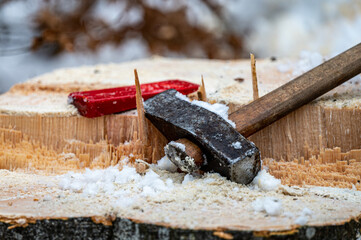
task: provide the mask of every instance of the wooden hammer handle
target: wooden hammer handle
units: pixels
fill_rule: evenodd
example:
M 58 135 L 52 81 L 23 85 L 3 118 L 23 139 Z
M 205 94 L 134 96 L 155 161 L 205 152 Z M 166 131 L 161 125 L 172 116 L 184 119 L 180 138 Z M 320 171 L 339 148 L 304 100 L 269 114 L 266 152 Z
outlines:
M 300 107 L 308 103 L 351 78 L 361 73 L 361 43 L 329 60 L 284 85 L 243 107 L 230 115 L 229 118 L 236 123 L 236 128 L 243 136 L 247 137 L 262 129 Z

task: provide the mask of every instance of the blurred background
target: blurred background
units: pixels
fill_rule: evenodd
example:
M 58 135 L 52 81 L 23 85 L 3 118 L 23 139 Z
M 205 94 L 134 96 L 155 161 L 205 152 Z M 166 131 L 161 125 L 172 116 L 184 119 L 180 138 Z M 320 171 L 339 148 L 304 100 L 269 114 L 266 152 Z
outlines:
M 314 1 L 310 0 L 280 0 L 276 1 L 258 0 L 249 1 L 241 0 L 0 0 L 0 93 L 6 91 L 14 84 L 56 68 L 103 63 L 127 61 L 157 55 L 175 58 L 194 58 L 227 59 L 248 58 L 251 51 L 257 58 L 282 57 L 295 58 L 306 51 L 329 57 L 341 52 L 361 41 L 361 0 Z

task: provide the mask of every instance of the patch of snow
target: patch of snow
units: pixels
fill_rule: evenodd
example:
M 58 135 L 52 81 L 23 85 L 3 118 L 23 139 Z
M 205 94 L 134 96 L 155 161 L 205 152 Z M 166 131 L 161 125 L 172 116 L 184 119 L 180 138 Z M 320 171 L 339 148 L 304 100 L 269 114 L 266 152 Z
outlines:
M 308 217 L 303 215 L 299 216 L 299 217 L 295 219 L 294 223 L 298 225 L 303 225 L 307 224 L 308 220 Z
M 236 126 L 234 122 L 228 119 L 228 111 L 229 107 L 223 104 L 219 103 L 211 104 L 207 102 L 195 100 L 191 101 L 184 95 L 178 92 L 177 92 L 175 96 L 185 101 L 190 102 L 193 104 L 206 109 L 209 111 L 213 112 L 220 116 L 230 124 L 231 124 L 234 129 Z
M 289 218 L 294 218 L 294 214 L 291 212 L 285 212 L 284 211 L 283 216 Z
M 298 76 L 316 67 L 321 64 L 325 61 L 325 59 L 320 53 L 316 52 L 305 51 L 301 51 L 300 53 L 299 60 L 294 67 L 293 71 L 293 75 L 296 76 Z
M 191 102 L 193 104 L 199 106 L 217 114 L 223 118 L 226 121 L 234 128 L 236 127 L 235 123 L 232 121 L 228 119 L 228 111 L 229 107 L 223 104 L 219 103 L 211 104 L 207 102 L 195 100 Z
M 280 200 L 276 198 L 268 197 L 264 197 L 266 198 L 258 198 L 254 201 L 252 202 L 252 206 L 255 212 L 264 212 L 271 216 L 277 216 L 281 214 L 282 210 L 282 204 Z
M 168 143 L 178 148 L 182 151 L 185 152 L 186 148 L 185 150 L 185 145 L 184 144 L 173 141 L 172 141 Z
M 252 182 L 250 186 L 255 189 L 257 190 L 258 189 L 264 191 L 272 191 L 277 190 L 281 183 L 281 180 L 277 179 L 273 176 L 268 173 L 264 168 L 263 170 L 259 171 L 257 175 Z
M 130 197 L 127 197 L 123 196 L 112 203 L 112 207 L 115 208 L 127 208 L 131 206 L 135 203 L 134 199 Z
M 184 185 L 194 180 L 195 178 L 190 174 L 186 174 L 184 177 L 183 182 L 182 180 L 182 185 Z
M 178 92 L 176 92 L 175 96 L 180 99 L 184 101 L 191 102 L 189 98 L 186 96 Z
M 156 165 L 157 168 L 171 172 L 176 172 L 178 168 L 172 161 L 171 162 L 167 156 L 165 156 L 159 160 L 158 161 Z
M 242 24 L 233 24 L 236 29 L 240 32 L 246 32 L 247 24 L 251 31 L 246 35 L 245 44 L 247 48 L 256 53 L 258 57 L 266 57 L 270 56 L 289 57 L 296 56 L 301 50 L 315 51 L 320 52 L 325 55 L 342 52 L 361 41 L 361 18 L 360 9 L 356 0 L 320 1 L 311 4 L 307 1 L 296 1 L 291 5 L 284 1 L 271 2 L 262 0 L 251 4 L 241 1 L 236 6 L 233 4 L 226 4 L 229 9 L 228 14 L 233 22 L 240 22 L 243 20 Z M 247 15 L 240 14 L 238 9 L 247 7 Z M 246 19 L 248 15 L 257 17 Z M 262 10 L 258 7 L 262 5 Z
M 299 225 L 303 225 L 307 224 L 307 223 L 309 219 L 309 217 L 311 217 L 313 213 L 309 208 L 305 207 L 302 211 L 300 215 L 300 216 L 295 219 L 294 223 Z
M 304 73 L 314 68 L 323 63 L 326 59 L 326 58 L 319 53 L 317 52 L 305 51 L 301 51 L 299 55 L 298 61 L 294 62 L 280 63 L 277 67 L 278 71 L 282 73 L 286 73 L 291 71 L 292 69 L 292 74 L 294 77 L 299 76 Z
M 204 183 L 209 184 L 215 182 L 215 179 L 213 178 L 208 178 L 208 177 L 204 179 L 203 182 Z
M 127 166 L 124 166 L 120 172 L 116 166 L 103 169 L 92 170 L 88 169 L 83 173 L 68 172 L 67 174 L 58 176 L 60 178 L 59 187 L 64 190 L 69 190 L 73 192 L 80 192 L 87 196 L 94 196 L 100 193 L 104 193 L 110 195 L 116 195 L 120 193 L 115 190 L 115 184 L 121 184 L 136 183 L 137 188 L 142 191 L 142 196 L 147 196 L 173 189 L 174 185 L 172 180 L 168 179 L 164 182 L 159 175 L 152 170 L 148 170 L 144 177 L 137 173 L 135 168 Z
M 313 212 L 313 211 L 306 207 L 302 210 L 302 215 L 311 216 L 312 216 Z
M 150 169 L 141 180 L 138 185 L 138 186 L 142 188 L 143 192 L 142 193 L 143 196 L 151 196 L 164 191 L 169 191 L 173 189 L 173 182 L 171 179 L 167 179 L 165 183 L 156 172 Z
M 238 149 L 242 149 L 242 147 L 241 143 L 237 141 L 238 142 L 233 142 L 232 145 L 233 148 Z

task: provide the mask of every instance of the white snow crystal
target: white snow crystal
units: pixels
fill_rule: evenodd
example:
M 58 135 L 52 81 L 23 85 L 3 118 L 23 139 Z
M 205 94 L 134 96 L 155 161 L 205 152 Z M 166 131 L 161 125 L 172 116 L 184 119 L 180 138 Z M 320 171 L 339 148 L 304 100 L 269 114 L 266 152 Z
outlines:
M 172 140 L 169 144 L 173 145 L 180 149 L 181 151 L 185 152 L 185 145 L 184 144 L 173 141 Z
M 159 169 L 165 170 L 171 172 L 176 172 L 178 168 L 173 162 L 171 162 L 167 156 L 165 156 L 159 160 L 158 161 L 156 165 Z
M 272 216 L 276 216 L 281 214 L 282 210 L 282 204 L 280 200 L 276 198 L 267 197 L 265 198 L 257 198 L 253 203 L 252 201 L 252 206 L 255 212 L 265 212 L 269 215 Z
M 165 183 L 162 179 L 161 179 L 159 175 L 152 170 L 148 170 L 144 177 L 142 179 L 139 183 L 139 187 L 141 187 L 143 191 L 142 194 L 148 196 L 153 195 L 157 193 L 165 191 L 169 191 L 173 189 L 173 182 L 171 179 L 167 179 Z
M 312 69 L 321 64 L 325 61 L 325 59 L 320 53 L 316 52 L 305 51 L 301 51 L 299 55 L 299 58 L 297 62 L 294 62 L 282 63 L 277 66 L 278 71 L 282 73 L 286 73 L 293 69 L 293 73 L 292 71 L 293 76 L 298 76 Z
M 256 188 L 254 189 L 259 189 L 263 191 L 268 191 L 277 190 L 280 184 L 281 184 L 281 180 L 277 179 L 268 173 L 267 172 L 264 168 L 263 170 L 259 171 L 259 172 L 252 182 L 250 186 Z
M 143 186 L 143 192 L 142 190 L 141 196 L 152 196 L 156 195 L 156 193 L 154 189 L 149 186 L 145 186 L 144 188 Z
M 184 101 L 190 102 L 189 98 L 182 94 L 178 92 L 177 91 L 175 96 L 180 99 Z
M 202 101 L 194 100 L 190 103 L 206 109 L 209 111 L 213 112 L 220 116 L 225 120 L 231 125 L 235 128 L 236 126 L 234 122 L 228 119 L 228 111 L 229 107 L 223 104 L 218 103 L 212 104 Z M 178 92 L 177 92 L 175 96 L 185 101 L 190 102 L 190 100 L 184 95 Z
M 194 177 L 190 174 L 186 174 L 184 177 L 183 181 L 182 182 L 183 186 L 184 185 L 194 180 Z
M 228 111 L 229 107 L 223 104 L 218 103 L 212 104 L 202 101 L 195 100 L 191 102 L 193 104 L 201 107 L 207 109 L 207 110 L 215 113 L 220 116 L 226 121 L 233 127 L 235 128 L 236 126 L 234 122 L 228 119 Z
M 125 197 L 123 197 L 118 199 L 112 203 L 113 208 L 127 208 L 133 205 L 134 203 L 135 202 L 133 198 Z
M 233 148 L 237 149 L 241 149 L 242 147 L 241 143 L 237 141 L 238 142 L 233 142 L 232 145 Z
M 135 168 L 130 167 L 126 166 L 124 166 L 122 170 L 122 171 L 118 172 L 120 173 L 116 175 L 115 180 L 116 183 L 123 184 L 132 181 L 138 182 L 141 178 L 141 176 L 137 173 Z
M 302 225 L 308 224 L 307 223 L 309 219 L 309 217 L 311 217 L 313 213 L 313 211 L 306 207 L 302 210 L 302 211 L 299 217 L 295 219 L 295 224 Z
M 174 188 L 173 180 L 171 179 L 162 180 L 159 175 L 152 170 L 148 170 L 144 176 L 142 176 L 136 172 L 135 168 L 127 166 L 124 166 L 120 172 L 116 166 L 100 170 L 92 170 L 88 169 L 83 173 L 78 173 L 70 172 L 64 175 L 60 176 L 59 187 L 64 190 L 68 190 L 81 193 L 86 196 L 94 196 L 100 193 L 117 197 L 124 198 L 127 194 L 116 189 L 116 184 L 122 184 L 135 183 L 137 188 L 141 191 L 141 195 L 146 196 L 150 196 L 165 191 L 169 191 Z
M 308 217 L 303 215 L 302 215 L 297 218 L 296 219 L 294 222 L 296 224 L 301 225 L 305 225 L 308 221 Z
M 302 210 L 302 214 L 308 216 L 312 216 L 313 212 L 313 211 L 306 207 Z
M 294 76 L 297 76 L 302 74 L 323 63 L 324 62 L 324 58 L 323 57 L 320 53 L 316 52 L 305 51 L 301 51 L 299 60 L 294 68 L 293 73 Z

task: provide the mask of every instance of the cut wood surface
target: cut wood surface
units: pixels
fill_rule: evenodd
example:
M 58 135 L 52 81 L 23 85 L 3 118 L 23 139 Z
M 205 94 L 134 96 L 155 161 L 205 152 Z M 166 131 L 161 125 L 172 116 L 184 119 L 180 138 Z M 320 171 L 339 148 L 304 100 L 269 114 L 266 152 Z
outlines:
M 208 101 L 227 104 L 231 113 L 253 100 L 252 78 L 249 60 L 226 61 L 194 60 L 182 60 L 155 58 L 125 63 L 63 69 L 34 78 L 24 83 L 16 85 L 7 93 L 0 96 L 0 170 L 1 185 L 0 202 L 0 221 L 17 226 L 27 225 L 29 219 L 105 216 L 114 213 L 117 217 L 134 219 L 141 222 L 187 229 L 225 229 L 237 231 L 252 231 L 260 233 L 295 231 L 300 227 L 295 221 L 306 207 L 312 210 L 314 214 L 308 217 L 307 226 L 333 226 L 360 220 L 361 210 L 360 194 L 361 184 L 361 92 L 357 80 L 350 81 L 290 114 L 250 137 L 260 149 L 264 163 L 271 174 L 281 179 L 283 186 L 276 191 L 268 192 L 256 191 L 210 174 L 187 185 L 181 184 L 185 177 L 182 173 L 157 172 L 164 184 L 170 179 L 175 187 L 173 191 L 155 196 L 144 196 L 136 191 L 131 195 L 141 201 L 135 206 L 120 206 L 114 203 L 124 195 L 108 196 L 106 192 L 90 197 L 79 191 L 61 188 L 61 180 L 53 175 L 66 173 L 70 170 L 81 171 L 85 168 L 106 168 L 110 166 L 137 165 L 136 159 L 141 159 L 149 163 L 156 163 L 163 155 L 163 147 L 168 141 L 146 120 L 147 140 L 140 133 L 137 112 L 133 111 L 90 119 L 80 116 L 72 105 L 67 104 L 67 96 L 70 92 L 114 87 L 134 84 L 133 69 L 137 69 L 141 83 L 172 79 L 180 79 L 200 83 L 203 74 Z M 257 60 L 258 89 L 260 97 L 294 78 L 292 67 L 297 67 L 296 60 Z M 284 213 L 275 217 L 262 213 L 254 213 L 252 203 L 257 197 L 275 197 L 282 201 Z M 278 71 L 280 64 L 291 64 L 288 72 Z M 316 186 L 340 187 L 349 189 L 314 187 Z M 115 184 L 115 188 L 121 190 L 123 185 Z
M 82 178 L 74 173 L 58 177 L 9 171 L 5 170 L 0 171 L 1 182 L 0 203 L 0 222 L 7 223 L 9 227 L 30 227 L 38 221 L 41 227 L 43 219 L 67 219 L 87 217 L 96 222 L 107 225 L 117 224 L 116 217 L 130 219 L 136 223 L 153 224 L 169 228 L 191 229 L 199 231 L 232 231 L 256 236 L 283 235 L 299 235 L 298 230 L 303 224 L 307 228 L 311 228 L 311 236 L 317 235 L 319 240 L 328 235 L 319 235 L 323 227 L 334 226 L 345 226 L 344 232 L 355 236 L 360 225 L 353 226 L 351 222 L 360 220 L 361 208 L 361 192 L 337 188 L 307 187 L 306 188 L 282 186 L 275 190 L 258 190 L 229 181 L 216 174 L 208 174 L 202 177 L 198 177 L 188 182 L 184 182 L 185 173 L 172 173 L 154 168 L 151 169 L 160 177 L 153 181 L 172 182 L 172 187 L 168 190 L 160 190 L 155 194 L 145 194 L 145 190 L 140 188 L 143 180 L 150 179 L 149 175 L 139 176 L 139 181 L 130 181 L 122 184 L 118 179 L 110 183 L 114 187 L 111 191 L 109 184 L 101 185 L 108 180 L 101 180 L 99 192 L 95 195 L 84 189 L 91 189 L 83 184 L 100 174 L 111 179 L 113 169 L 109 169 L 90 175 L 84 174 Z M 256 212 L 254 206 L 256 199 L 275 199 L 281 203 L 281 208 L 278 213 Z M 77 181 L 80 187 L 72 188 L 72 184 Z M 135 230 L 131 234 L 137 234 Z M 130 230 L 126 228 L 125 232 Z

